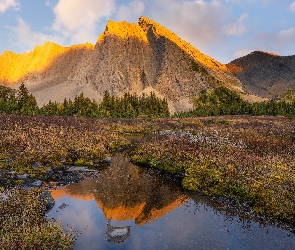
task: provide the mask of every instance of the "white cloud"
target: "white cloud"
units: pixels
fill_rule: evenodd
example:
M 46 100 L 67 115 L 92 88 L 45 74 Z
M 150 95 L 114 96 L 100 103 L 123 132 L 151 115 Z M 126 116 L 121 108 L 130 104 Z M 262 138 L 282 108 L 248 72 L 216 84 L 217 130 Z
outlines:
M 274 53 L 274 54 L 285 55 L 290 55 L 290 51 L 295 51 L 295 43 L 294 45 L 295 37 L 295 30 L 293 27 L 288 29 L 274 32 L 266 32 L 262 31 L 258 33 L 247 41 L 247 52 L 250 51 L 256 51 L 256 50 Z
M 117 16 L 118 20 L 131 21 L 135 21 L 132 19 L 138 19 L 139 15 L 140 17 L 144 11 L 145 7 L 144 3 L 143 2 L 138 0 L 135 0 L 131 2 L 130 1 L 129 5 L 123 5 L 119 8 Z
M 55 20 L 53 25 L 53 29 L 58 32 L 60 32 L 66 37 L 70 38 L 72 42 L 76 43 L 85 42 L 87 41 L 92 42 L 97 38 L 98 34 L 96 34 L 95 29 L 101 19 L 101 18 L 110 16 L 113 11 L 115 7 L 115 0 L 87 0 L 89 1 L 81 0 L 60 0 L 54 8 Z
M 235 58 L 238 58 L 246 55 L 252 52 L 253 52 L 253 50 L 246 48 L 240 48 L 242 49 L 237 49 L 239 50 L 235 51 L 234 56 L 235 54 Z
M 19 3 L 14 0 L 0 0 L 0 13 L 3 13 L 10 8 L 17 8 L 19 5 Z
M 293 28 L 289 28 L 288 30 L 284 30 L 280 31 L 277 38 L 280 42 L 289 43 L 294 42 L 295 40 L 295 29 Z
M 31 51 L 36 45 L 40 45 L 44 43 L 46 41 L 50 41 L 58 43 L 63 43 L 63 39 L 61 37 L 53 35 L 47 35 L 43 33 L 39 32 L 32 31 L 29 25 L 26 23 L 20 18 L 18 18 L 18 25 L 14 27 L 6 27 L 9 29 L 11 37 L 12 37 L 15 44 L 19 49 L 20 47 L 22 51 Z
M 295 0 L 294 2 L 290 4 L 289 8 L 291 12 L 295 12 Z
M 248 3 L 246 4 L 251 3 L 257 3 L 262 2 L 263 4 L 267 4 L 271 2 L 272 0 L 224 0 L 225 2 L 230 3 Z M 275 1 L 276 1 L 278 0 L 273 0 Z
M 227 35 L 232 36 L 240 36 L 244 34 L 247 30 L 247 29 L 244 24 L 244 20 L 248 17 L 248 14 L 243 14 L 238 20 L 237 22 L 228 24 L 225 27 L 224 25 L 224 30 Z
M 203 0 L 189 1 L 167 0 L 157 1 L 159 0 L 152 0 L 149 6 L 146 6 L 146 12 L 148 16 L 174 32 L 183 39 L 184 39 L 190 42 L 197 48 L 206 53 L 213 47 L 220 43 L 223 39 L 224 35 L 221 28 L 226 24 L 229 13 L 225 6 L 219 1 L 215 0 L 208 2 Z

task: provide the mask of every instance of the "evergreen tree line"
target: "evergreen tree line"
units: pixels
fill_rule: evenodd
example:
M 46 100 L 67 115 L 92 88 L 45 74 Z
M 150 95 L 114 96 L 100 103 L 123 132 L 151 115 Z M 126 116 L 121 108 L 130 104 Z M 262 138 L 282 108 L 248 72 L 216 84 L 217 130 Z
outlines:
M 120 97 L 111 96 L 106 90 L 101 103 L 83 96 L 83 93 L 71 100 L 66 99 L 61 103 L 49 101 L 50 102 L 39 109 L 35 98 L 22 83 L 18 90 L 14 90 L 8 87 L 0 86 L 0 113 L 12 114 L 33 115 L 82 116 L 97 118 L 109 117 L 116 118 L 135 118 L 140 116 L 153 117 L 170 117 L 167 100 L 158 98 L 153 92 L 148 95 L 144 94 L 140 96 L 134 95 L 127 93 Z M 202 91 L 200 95 L 193 100 L 195 108 L 193 110 L 176 114 L 175 117 L 193 117 L 208 116 L 231 115 L 251 115 L 255 116 L 264 115 L 271 115 L 275 116 L 280 115 L 290 117 L 295 117 L 295 100 L 287 102 L 283 100 L 274 100 L 252 103 L 244 100 L 235 92 L 223 87 L 219 87 L 210 92 Z
M 49 103 L 40 108 L 38 106 L 35 97 L 31 94 L 28 91 L 24 84 L 21 85 L 18 90 L 13 90 L 7 87 L 0 86 L 0 113 L 30 115 L 55 115 L 60 116 L 64 115 L 69 116 L 84 116 L 98 118 L 108 117 L 119 118 L 133 118 L 141 116 L 154 117 L 169 117 L 169 112 L 167 100 L 158 98 L 153 92 L 148 95 L 144 94 L 140 96 L 134 95 L 127 93 L 122 97 L 116 97 L 112 96 L 106 91 L 101 103 L 83 96 L 83 93 L 75 97 L 73 101 L 65 98 L 63 102 L 60 103 L 49 101 Z
M 1 86 L 0 87 L 0 113 L 13 114 L 35 115 L 39 114 L 39 109 L 35 98 L 32 94 L 28 92 L 27 88 L 22 83 L 18 90 L 14 90 L 7 87 Z
M 267 115 L 276 116 L 280 115 L 288 117 L 295 117 L 295 101 L 289 102 L 282 100 L 272 100 L 260 102 L 251 103 L 242 99 L 237 93 L 224 87 L 219 87 L 210 92 L 202 91 L 200 95 L 196 98 L 193 101 L 196 108 L 188 112 L 179 113 L 174 116 L 179 117 L 195 117 L 208 116 L 231 115 L 254 115 L 252 116 Z

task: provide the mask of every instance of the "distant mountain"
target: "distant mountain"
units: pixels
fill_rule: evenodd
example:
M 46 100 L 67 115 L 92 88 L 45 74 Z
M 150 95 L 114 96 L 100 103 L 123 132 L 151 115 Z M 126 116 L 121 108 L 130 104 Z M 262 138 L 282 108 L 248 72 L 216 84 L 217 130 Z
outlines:
M 244 90 L 255 95 L 268 98 L 275 98 L 285 93 L 289 90 L 295 89 L 295 56 L 280 56 L 273 54 L 257 51 L 255 51 L 246 56 L 242 57 L 231 62 L 227 66 L 230 72 L 240 79 L 243 86 Z
M 106 90 L 113 95 L 119 96 L 127 92 L 140 94 L 146 92 L 154 91 L 157 96 L 164 97 L 168 100 L 171 112 L 187 110 L 191 108 L 190 97 L 198 95 L 201 90 L 211 89 L 218 85 L 224 85 L 243 93 L 239 80 L 228 71 L 226 66 L 205 55 L 188 43 L 180 38 L 170 31 L 159 24 L 145 17 L 141 17 L 138 23 L 132 24 L 125 22 L 117 22 L 109 21 L 103 34 L 99 36 L 97 43 L 93 45 L 88 43 L 69 47 L 64 47 L 47 41 L 43 46 L 36 46 L 32 52 L 21 54 L 16 54 L 12 52 L 5 52 L 0 57 L 0 85 L 18 87 L 20 83 L 24 82 L 28 89 L 36 96 L 37 102 L 41 105 L 50 101 L 61 101 L 65 98 L 73 98 L 82 92 L 86 96 L 100 100 Z

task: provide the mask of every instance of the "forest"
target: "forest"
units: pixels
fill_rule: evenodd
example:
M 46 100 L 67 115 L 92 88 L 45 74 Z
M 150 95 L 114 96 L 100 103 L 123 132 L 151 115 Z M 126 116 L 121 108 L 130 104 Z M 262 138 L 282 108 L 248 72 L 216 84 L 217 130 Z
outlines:
M 39 108 L 35 98 L 22 83 L 18 90 L 15 90 L 4 86 L 0 86 L 0 113 L 5 114 L 10 114 L 54 116 L 82 116 L 96 118 L 133 118 L 142 117 L 157 118 L 170 116 L 167 100 L 159 98 L 152 92 L 148 95 L 144 94 L 140 96 L 134 94 L 126 93 L 121 97 L 117 97 L 110 95 L 106 90 L 101 103 L 84 96 L 83 93 L 75 97 L 74 100 L 66 99 L 66 97 L 62 103 L 50 102 Z M 291 118 L 295 117 L 295 101 L 273 100 L 251 103 L 242 99 L 236 92 L 223 87 L 219 87 L 209 91 L 201 91 L 200 96 L 191 98 L 195 108 L 187 112 L 174 113 L 173 117 L 181 118 L 184 117 L 199 117 L 229 115 L 248 115 L 259 116 L 263 115 L 276 116 L 283 116 Z
M 166 99 L 159 99 L 153 92 L 148 95 L 144 94 L 139 96 L 126 93 L 121 97 L 116 97 L 112 96 L 106 91 L 104 94 L 102 102 L 100 103 L 87 97 L 84 97 L 83 93 L 75 97 L 74 100 L 66 99 L 61 103 L 49 101 L 49 103 L 39 108 L 35 98 L 22 83 L 18 90 L 14 90 L 0 85 L 0 113 L 7 114 L 35 115 L 52 116 L 82 116 L 96 118 L 103 118 L 107 117 L 116 118 L 125 118 L 148 117 L 152 118 L 163 117 L 167 117 L 170 115 Z
M 267 101 L 251 103 L 241 98 L 238 93 L 227 88 L 223 87 L 219 87 L 211 91 L 202 91 L 199 96 L 192 100 L 196 109 L 191 110 L 187 112 L 182 112 L 175 115 L 177 117 L 202 117 L 211 116 L 234 115 L 246 115 L 259 116 L 263 115 L 274 116 L 283 116 L 291 118 L 295 116 L 295 101 L 275 100 L 267 100 Z

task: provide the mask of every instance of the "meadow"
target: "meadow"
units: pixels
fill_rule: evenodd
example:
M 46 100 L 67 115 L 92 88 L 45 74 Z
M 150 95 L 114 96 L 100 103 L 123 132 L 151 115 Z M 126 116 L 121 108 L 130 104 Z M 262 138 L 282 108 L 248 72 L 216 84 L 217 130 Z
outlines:
M 82 165 L 95 168 L 102 161 L 116 152 L 126 149 L 132 162 L 151 167 L 179 176 L 185 189 L 211 196 L 233 199 L 248 205 L 258 214 L 295 226 L 295 126 L 295 120 L 282 117 L 266 116 L 255 117 L 251 116 L 226 116 L 195 118 L 152 118 L 124 119 L 106 118 L 100 119 L 72 116 L 40 116 L 0 115 L 0 188 L 1 224 L 5 226 L 0 230 L 1 240 L 7 244 L 12 241 L 19 242 L 25 246 L 42 247 L 25 233 L 15 241 L 13 236 L 22 231 L 35 235 L 46 235 L 44 242 L 53 237 L 50 232 L 55 235 L 56 244 L 61 244 L 61 249 L 71 249 L 74 239 L 71 230 L 64 231 L 58 223 L 46 222 L 44 218 L 44 200 L 32 198 L 42 195 L 40 189 L 22 190 L 18 188 L 25 181 L 17 179 L 18 175 L 26 174 L 33 178 L 44 180 L 49 171 L 55 168 L 73 165 Z M 129 134 L 150 135 L 137 145 L 131 145 Z M 20 225 L 12 231 L 12 224 Z M 40 163 L 38 167 L 33 166 L 36 162 Z

